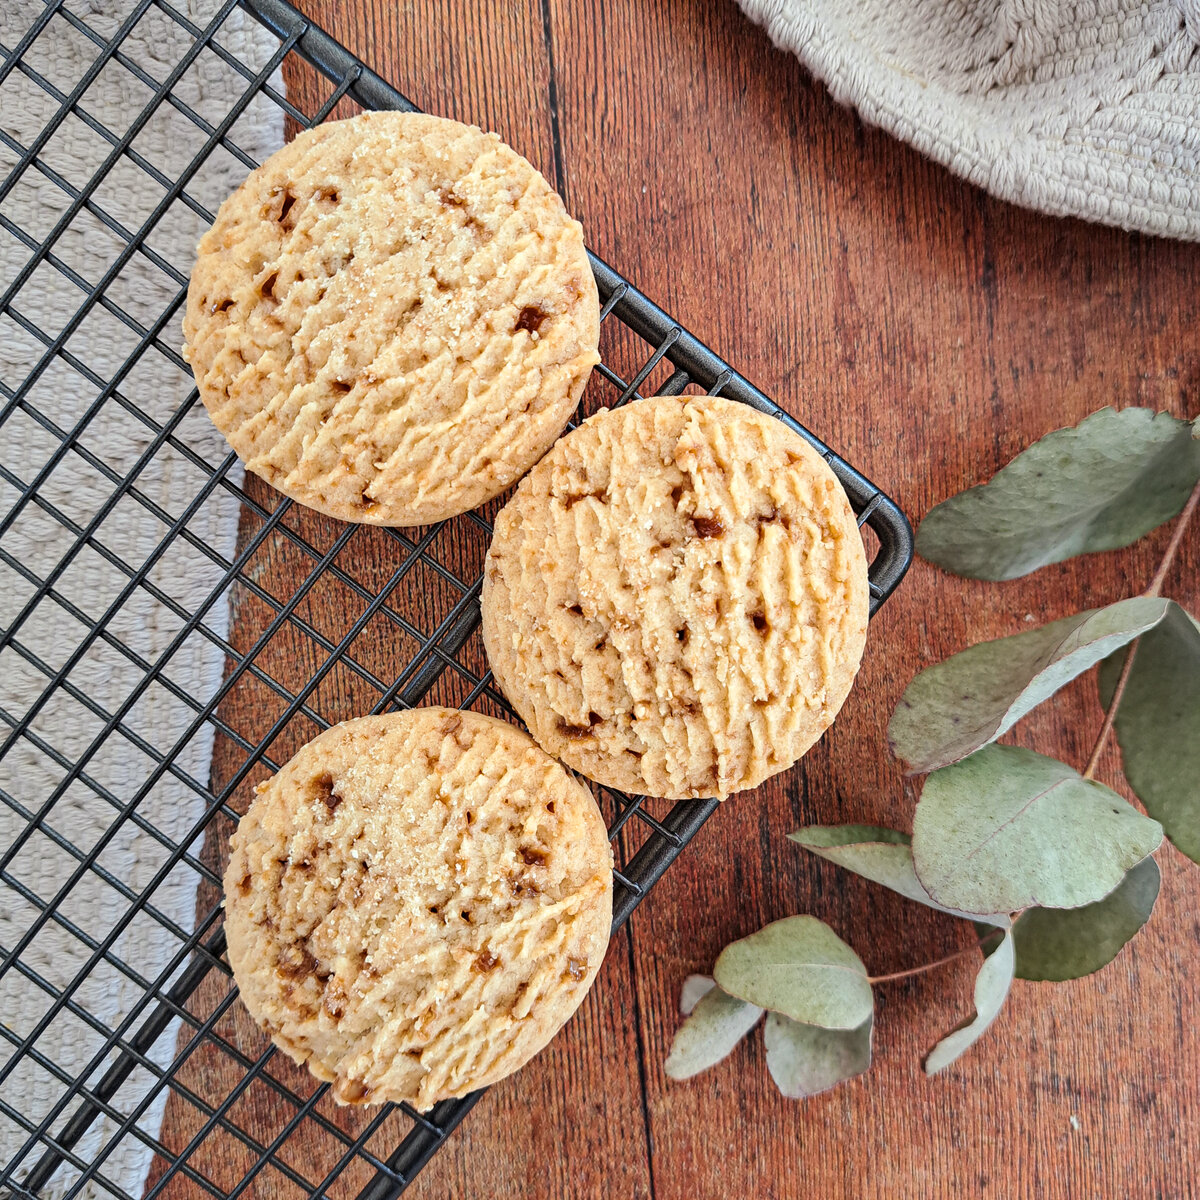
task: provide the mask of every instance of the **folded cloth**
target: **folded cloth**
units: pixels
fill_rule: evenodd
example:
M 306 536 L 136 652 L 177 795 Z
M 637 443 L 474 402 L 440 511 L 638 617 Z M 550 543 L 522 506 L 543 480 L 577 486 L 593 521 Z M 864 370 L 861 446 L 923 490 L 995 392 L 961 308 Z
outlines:
M 1075 216 L 1132 230 L 1193 240 L 1200 240 L 1200 0 L 855 0 L 738 0 L 745 12 L 828 86 L 834 98 L 972 182 L 1009 201 L 1055 215 Z

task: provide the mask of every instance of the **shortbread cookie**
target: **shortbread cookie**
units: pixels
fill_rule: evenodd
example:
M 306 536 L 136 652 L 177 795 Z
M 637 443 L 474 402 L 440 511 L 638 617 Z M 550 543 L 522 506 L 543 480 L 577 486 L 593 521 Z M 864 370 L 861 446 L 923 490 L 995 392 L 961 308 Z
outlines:
M 486 564 L 482 599 L 484 640 L 494 677 L 542 747 L 586 776 L 623 791 L 672 798 L 727 794 L 752 787 L 795 762 L 830 724 L 849 691 L 863 651 L 868 612 L 868 582 L 863 545 L 847 497 L 830 468 L 806 442 L 776 419 L 720 398 L 662 397 L 599 413 L 560 441 L 524 480 L 498 517 Z
M 212 229 L 201 238 L 184 320 L 185 350 L 210 416 L 248 467 L 294 500 L 343 520 L 401 527 L 427 523 L 468 510 L 501 493 L 546 452 L 573 412 L 597 357 L 598 297 L 578 222 L 568 216 L 558 195 L 528 162 L 491 133 L 433 116 L 375 111 L 306 131 L 260 166 L 222 206 Z
M 347 1104 L 408 1101 L 421 1110 L 498 1080 L 518 1068 L 547 1043 L 585 996 L 605 953 L 611 924 L 612 858 L 603 820 L 589 791 L 515 727 L 481 715 L 425 707 L 395 715 L 350 720 L 319 735 L 263 786 L 234 834 L 225 882 L 228 955 L 246 1008 L 281 1048 L 332 1086 L 334 1099 Z

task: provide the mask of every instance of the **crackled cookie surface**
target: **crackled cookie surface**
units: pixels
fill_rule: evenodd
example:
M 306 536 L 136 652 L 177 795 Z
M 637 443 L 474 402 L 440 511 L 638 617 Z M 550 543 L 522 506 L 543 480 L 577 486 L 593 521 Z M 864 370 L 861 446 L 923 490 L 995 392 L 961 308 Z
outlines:
M 353 1104 L 407 1100 L 420 1109 L 491 1083 L 517 1069 L 547 1043 L 583 999 L 604 956 L 611 923 L 612 861 L 604 824 L 591 793 L 515 727 L 477 714 L 428 708 L 346 722 L 321 734 L 262 786 L 233 837 L 225 884 L 228 951 L 244 1004 L 280 1047 L 331 1085 L 336 1100 Z
M 561 440 L 524 480 L 498 517 L 484 572 L 483 629 L 490 665 L 505 694 L 544 749 L 587 776 L 621 790 L 671 798 L 727 794 L 752 787 L 795 762 L 830 724 L 849 691 L 863 651 L 869 609 L 864 547 L 847 497 L 825 461 L 779 420 L 720 398 L 662 397 L 597 414 Z
M 598 299 L 579 224 L 567 215 L 560 199 L 534 167 L 493 135 L 449 120 L 416 114 L 377 111 L 305 131 L 250 175 L 226 202 L 200 243 L 184 317 L 185 350 L 210 416 L 249 468 L 304 505 L 345 520 L 403 526 L 430 522 L 473 508 L 504 490 L 548 449 L 576 406 L 597 355 Z

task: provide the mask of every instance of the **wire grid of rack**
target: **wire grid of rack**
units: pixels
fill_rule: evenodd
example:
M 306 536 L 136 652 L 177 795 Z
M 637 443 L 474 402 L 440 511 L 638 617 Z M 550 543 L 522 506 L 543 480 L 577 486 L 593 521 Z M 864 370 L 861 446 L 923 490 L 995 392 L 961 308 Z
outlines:
M 23 1035 L 0 1024 L 9 1051 L 0 1071 L 0 1116 L 18 1127 L 25 1140 L 0 1177 L 14 1196 L 129 1195 L 105 1173 L 106 1161 L 124 1140 L 134 1139 L 156 1157 L 146 1194 L 392 1197 L 402 1191 L 478 1098 L 443 1102 L 425 1115 L 399 1105 L 363 1113 L 335 1109 L 320 1086 L 283 1059 L 257 1030 L 238 1027 L 219 904 L 220 853 L 254 782 L 277 768 L 295 746 L 337 719 L 435 701 L 512 715 L 492 682 L 477 639 L 479 570 L 490 527 L 485 511 L 425 530 L 378 530 L 327 522 L 238 473 L 233 454 L 211 462 L 188 440 L 188 421 L 200 410 L 194 389 L 173 413 L 155 414 L 127 377 L 140 356 L 160 355 L 186 375 L 174 336 L 186 285 L 186 266 L 164 260 L 147 240 L 171 206 L 183 205 L 204 224 L 213 214 L 188 191 L 195 170 L 219 148 L 249 169 L 255 160 L 236 143 L 237 120 L 253 101 L 277 105 L 301 128 L 324 120 L 335 108 L 414 108 L 403 96 L 281 0 L 228 0 L 203 29 L 163 0 L 142 0 L 109 38 L 59 1 L 51 0 L 16 45 L 1 47 L 0 84 L 14 71 L 52 95 L 58 112 L 29 145 L 0 132 L 19 164 L 0 191 L 0 226 L 29 250 L 29 266 L 0 299 L 0 314 L 17 323 L 45 349 L 38 369 L 62 359 L 78 372 L 90 400 L 73 426 L 62 428 L 29 399 L 30 380 L 0 380 L 0 423 L 19 412 L 50 433 L 56 445 L 43 469 L 27 480 L 0 466 L 16 501 L 0 522 L 0 564 L 24 580 L 31 597 L 0 635 L 0 650 L 17 653 L 45 678 L 43 694 L 25 714 L 2 712 L 0 760 L 23 740 L 58 763 L 62 780 L 36 807 L 4 789 L 0 798 L 24 823 L 13 844 L 0 847 L 0 878 L 30 917 L 11 945 L 0 946 L 0 976 L 16 971 L 43 994 L 46 1009 Z M 911 532 L 896 505 L 603 262 L 592 257 L 612 349 L 597 369 L 582 407 L 615 406 L 641 394 L 718 393 L 771 413 L 803 434 L 830 462 L 878 544 L 870 570 L 872 614 L 896 586 L 912 558 Z M 116 237 L 118 265 L 140 255 L 168 277 L 175 299 L 152 323 L 137 319 L 112 296 L 112 271 L 95 284 L 73 272 L 55 253 L 56 230 L 39 239 L 4 214 L 3 195 L 27 171 L 40 173 L 70 197 L 69 215 L 87 212 Z M 715 808 L 715 800 L 681 801 L 656 817 L 644 799 L 598 789 L 617 856 L 614 927 L 620 926 Z M 130 163 L 153 176 L 164 198 L 139 229 L 126 229 L 97 199 L 98 178 L 77 186 L 48 165 L 43 150 L 67 116 L 82 120 L 111 147 L 109 163 Z M 55 807 L 68 787 L 81 784 L 112 811 L 110 832 L 133 825 L 162 850 L 161 866 L 144 887 L 132 888 L 104 866 L 101 842 L 81 848 L 55 822 Z M 95 44 L 94 68 L 68 93 L 30 66 L 25 52 L 62 23 Z M 129 648 L 112 619 L 137 591 L 147 591 L 179 618 L 176 639 L 152 662 Z M 221 122 L 207 119 L 179 98 L 173 84 L 203 54 L 243 77 L 241 97 Z M 170 178 L 138 151 L 136 134 L 163 104 L 186 117 L 198 147 L 188 167 Z M 99 376 L 70 351 L 71 331 L 96 308 L 113 316 L 137 342 L 118 371 Z M 40 576 L 4 548 L 3 532 L 34 509 L 66 527 L 74 541 L 58 563 Z M 78 757 L 65 756 L 37 731 L 36 712 L 57 691 L 65 691 L 102 723 L 101 735 Z M 136 666 L 141 680 L 123 702 L 108 709 L 74 681 L 71 670 L 90 646 L 103 643 Z M 151 93 L 126 129 L 110 129 L 86 110 L 87 88 L 95 72 L 116 63 Z M 125 588 L 99 617 L 79 610 L 60 588 L 62 576 L 85 546 L 122 573 Z M 56 269 L 78 289 L 78 307 L 56 334 L 43 330 L 14 302 L 35 269 Z M 85 524 L 59 509 L 44 482 L 66 455 L 81 456 L 112 491 Z M 130 31 L 152 9 L 186 30 L 191 45 L 180 61 L 149 71 L 121 48 Z M 123 560 L 100 536 L 111 509 L 130 502 L 149 508 L 163 525 L 162 537 L 141 562 Z M 115 468 L 87 448 L 88 426 L 110 406 L 119 406 L 143 426 L 143 449 L 133 464 Z M 131 725 L 128 713 L 153 684 L 187 707 L 191 722 L 173 746 L 150 745 Z M 172 680 L 169 659 L 181 639 L 198 636 L 219 647 L 227 666 L 211 695 L 192 695 Z M 82 634 L 57 667 L 25 647 L 22 630 L 46 603 L 74 609 Z M 46 925 L 78 937 L 89 954 L 83 970 L 63 986 L 52 983 L 27 961 L 26 952 Z M 54 895 L 38 895 L 14 872 L 13 861 L 35 832 L 71 858 L 72 874 Z M 185 783 L 203 810 L 183 836 L 169 836 L 144 815 L 143 798 L 168 775 Z M 155 571 L 179 545 L 201 553 L 220 573 L 203 603 L 171 596 Z M 171 928 L 175 951 L 149 978 L 114 949 L 129 923 L 148 916 Z M 148 463 L 169 452 L 197 469 L 196 493 L 173 512 L 138 486 Z M 146 774 L 117 795 L 88 772 L 92 756 L 111 737 L 134 743 L 146 757 Z M 131 981 L 140 997 L 111 1027 L 89 1011 L 80 987 L 100 965 Z M 67 1015 L 89 1027 L 100 1047 L 82 1072 L 65 1071 L 42 1048 L 43 1035 Z M 236 551 L 230 556 L 195 532 L 194 515 L 213 494 L 233 495 L 242 508 Z M 85 876 L 104 882 L 115 914 L 101 938 L 64 914 L 64 900 Z M 279 40 L 267 63 L 251 66 L 226 48 L 221 33 L 238 8 Z M 327 81 L 324 103 L 304 114 L 282 94 L 277 69 L 298 55 Z M 194 875 L 199 894 L 194 929 L 159 915 L 155 891 L 180 873 Z M 138 1122 L 163 1094 L 188 1110 L 187 1140 L 168 1145 Z M 48 1112 L 29 1118 L 18 1101 L 22 1070 L 35 1068 L 54 1079 L 62 1092 Z M 203 726 L 215 731 L 212 780 L 196 780 L 178 766 L 177 751 Z M 236 1082 L 226 1095 L 206 1095 L 194 1066 L 208 1056 L 236 1070 Z M 228 637 L 214 630 L 211 613 L 232 598 L 242 618 Z M 79 1154 L 87 1130 L 103 1118 L 114 1128 L 104 1145 Z M 198 1150 L 227 1143 L 225 1176 Z M 177 1038 L 164 1067 L 151 1049 L 169 1034 Z M 146 1081 L 135 1104 L 121 1091 L 135 1072 Z M 261 1098 L 252 1123 L 241 1112 L 252 1087 Z M 306 1138 L 308 1172 L 288 1150 Z

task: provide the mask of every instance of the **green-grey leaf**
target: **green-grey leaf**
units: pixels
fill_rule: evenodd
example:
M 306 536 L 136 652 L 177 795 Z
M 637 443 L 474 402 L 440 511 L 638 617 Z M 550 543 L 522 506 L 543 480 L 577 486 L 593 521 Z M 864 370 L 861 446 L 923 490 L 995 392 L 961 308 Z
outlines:
M 698 1001 L 677 1032 L 663 1068 L 668 1077 L 678 1080 L 687 1079 L 723 1060 L 753 1027 L 762 1015 L 762 1009 L 727 994 L 718 987 L 712 987 Z
M 1011 579 L 1077 554 L 1125 547 L 1179 512 L 1200 475 L 1200 448 L 1191 423 L 1144 408 L 1101 409 L 1076 426 L 1052 432 L 1020 454 L 986 484 L 966 490 L 931 509 L 919 529 L 915 547 L 921 556 L 955 574 L 981 579 Z
M 686 1016 L 692 1012 L 699 1000 L 715 986 L 715 981 L 709 976 L 701 974 L 694 974 L 686 977 L 681 987 L 680 1000 L 680 1009 L 681 1015 Z
M 975 1015 L 940 1041 L 931 1051 L 924 1062 L 927 1075 L 933 1075 L 950 1065 L 982 1036 L 1000 1011 L 1007 997 L 1014 974 L 1014 952 L 1011 932 L 1006 932 L 993 951 L 986 956 L 976 978 L 974 989 Z
M 908 846 L 911 842 L 911 836 L 903 832 L 882 827 L 849 824 L 837 826 L 812 826 L 804 827 L 788 836 L 795 842 L 821 855 L 826 848 L 834 849 L 856 845 L 881 843 Z M 832 854 L 823 855 L 836 862 L 841 861 Z
M 800 1023 L 773 1012 L 767 1015 L 764 1034 L 768 1070 L 783 1095 L 790 1099 L 801 1099 L 816 1095 L 868 1070 L 871 1060 L 873 1017 L 869 1017 L 857 1028 L 850 1030 L 833 1030 Z
M 1113 790 L 1085 778 L 1059 761 L 1017 747 L 990 745 L 959 763 L 930 774 L 916 809 L 912 847 L 917 877 L 936 902 L 969 913 L 1009 912 L 1032 905 L 1067 909 L 1093 903 L 1114 890 L 1129 869 L 1155 850 L 1163 838 L 1161 825 L 1139 813 Z
M 955 916 L 972 918 L 980 915 L 946 907 L 935 902 L 922 887 L 914 868 L 909 835 L 881 827 L 848 825 L 806 827 L 789 835 L 790 839 L 809 850 L 865 878 L 882 885 L 912 900 Z M 1010 922 L 1009 915 L 1000 913 L 988 916 L 989 923 L 1006 927 Z
M 1164 619 L 1169 601 L 1148 597 L 1133 597 L 1101 609 L 1088 611 L 1027 632 L 975 645 L 923 671 L 913 679 L 894 711 L 888 730 L 892 752 L 906 761 L 913 772 L 922 773 L 956 762 L 1005 734 L 1016 722 L 1066 684 Z
M 714 975 L 718 986 L 733 996 L 804 1023 L 831 1029 L 855 1029 L 873 1012 L 873 996 L 864 965 L 852 949 L 825 924 L 812 916 L 796 916 L 773 922 L 757 932 L 726 947 L 715 962 Z
M 1151 816 L 1161 822 L 1168 837 L 1185 855 L 1200 863 L 1200 625 L 1173 602 L 1165 621 L 1139 641 L 1126 690 L 1118 709 L 1115 724 L 1125 776 Z M 1107 708 L 1124 658 L 1119 655 L 1105 663 L 1100 672 L 1101 699 Z
M 1160 873 L 1154 858 L 1147 858 L 1129 871 L 1122 883 L 1105 898 L 1093 904 L 1070 910 L 1037 908 L 1027 909 L 1013 924 L 1017 977 L 1036 981 L 1063 981 L 1088 975 L 1106 966 L 1149 919 L 1159 891 Z

